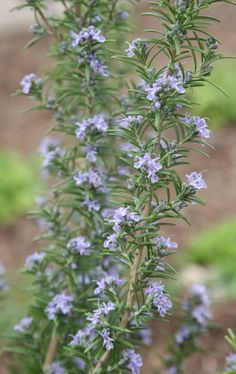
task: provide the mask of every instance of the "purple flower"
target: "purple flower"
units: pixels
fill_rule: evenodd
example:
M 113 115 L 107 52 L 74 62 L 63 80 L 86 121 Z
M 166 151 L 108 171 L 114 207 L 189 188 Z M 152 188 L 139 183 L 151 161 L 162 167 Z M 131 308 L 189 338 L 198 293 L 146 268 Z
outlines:
M 211 133 L 212 132 L 208 129 L 208 125 L 205 119 L 197 116 L 192 116 L 186 115 L 182 120 L 183 122 L 188 124 L 194 126 L 197 133 L 200 138 L 209 138 Z
M 113 223 L 113 229 L 116 233 L 117 232 L 120 230 L 120 226 L 123 224 L 128 224 L 126 225 L 130 226 L 134 223 L 139 221 L 140 217 L 135 213 L 134 212 L 130 212 L 128 208 L 124 208 L 123 207 L 116 209 L 111 216 L 110 223 Z
M 71 342 L 70 341 L 70 346 L 78 346 L 87 347 L 89 341 L 92 341 L 94 336 L 90 329 L 86 327 L 82 330 L 79 330 L 73 338 Z
M 102 307 L 100 307 L 100 309 L 102 312 L 103 313 L 106 315 L 107 315 L 116 308 L 116 305 L 110 301 L 106 303 L 104 302 L 102 303 Z
M 104 113 L 100 113 L 100 114 L 94 116 L 90 118 L 84 119 L 80 122 L 76 122 L 75 124 L 77 127 L 75 132 L 76 136 L 79 140 L 84 140 L 85 136 L 88 134 L 92 134 L 95 132 L 93 131 L 98 132 L 103 134 L 107 131 L 108 127 L 108 123 Z
M 186 175 L 188 182 L 188 184 L 196 189 L 203 189 L 201 188 L 207 189 L 207 186 L 205 182 L 202 177 L 202 174 L 200 173 L 194 172 L 190 173 L 192 174 Z
M 89 184 L 90 184 L 94 187 L 96 188 L 97 187 L 101 186 L 102 182 L 102 179 L 99 173 L 95 170 L 90 168 L 88 171 L 88 180 Z
M 99 211 L 101 207 L 100 203 L 96 200 L 86 199 L 82 204 L 82 205 L 87 207 L 89 212 L 94 211 Z
M 210 300 L 206 289 L 203 285 L 199 284 L 198 284 L 191 286 L 190 293 L 191 297 L 194 301 L 195 302 L 194 306 L 189 307 L 192 309 L 191 312 L 192 316 L 196 319 L 197 323 L 202 326 L 206 326 L 211 318 L 212 318 L 212 314 L 210 306 Z
M 66 371 L 64 367 L 58 362 L 55 362 L 51 364 L 48 368 L 46 372 L 46 374 L 66 374 Z
M 79 171 L 78 171 L 74 177 L 73 178 L 75 182 L 77 187 L 81 187 L 80 186 L 88 181 L 88 175 L 85 171 L 85 173 L 83 173 Z
M 128 349 L 124 351 L 123 352 L 122 357 L 127 366 L 127 368 L 131 370 L 132 374 L 139 374 L 140 372 L 140 368 L 142 367 L 143 363 L 141 355 L 135 352 L 134 349 Z
M 107 315 L 116 308 L 116 305 L 110 301 L 107 303 L 103 302 L 101 306 L 98 309 L 94 310 L 92 314 L 91 313 L 87 316 L 87 320 L 90 321 L 89 328 L 90 329 L 94 329 L 97 325 L 101 323 L 101 319 L 105 316 Z
M 129 128 L 131 125 L 136 124 L 134 125 L 138 124 L 139 125 L 143 120 L 143 116 L 139 115 L 140 116 L 131 116 L 123 117 L 123 118 L 120 123 L 120 126 L 124 128 Z
M 236 354 L 234 353 L 232 353 L 228 355 L 226 359 L 227 367 L 225 370 L 227 371 L 225 372 L 230 371 L 236 371 Z
M 55 295 L 53 298 L 45 309 L 45 311 L 47 315 L 49 320 L 55 320 L 55 319 L 57 315 L 68 315 L 71 311 L 72 307 L 73 297 L 70 295 L 66 295 L 63 291 L 63 293 Z
M 74 363 L 79 369 L 84 370 L 86 366 L 85 361 L 80 358 L 81 357 L 75 357 L 73 360 Z
M 94 26 L 90 26 L 87 28 L 82 28 L 82 30 L 78 33 L 71 31 L 70 35 L 72 39 L 72 47 L 75 47 L 79 45 L 79 44 L 83 44 L 87 42 L 90 43 L 93 41 L 100 43 L 104 43 L 105 41 L 105 37 L 102 35 L 100 30 L 99 29 L 95 29 Z
M 102 61 L 98 59 L 95 53 L 93 53 L 89 58 L 89 62 L 91 67 L 95 73 L 103 76 L 104 77 L 108 77 L 109 75 L 109 73 L 107 65 L 102 62 Z
M 0 276 L 1 276 L 5 275 L 6 271 L 6 270 L 2 263 L 0 261 Z
M 108 236 L 104 242 L 104 247 L 110 249 L 110 250 L 114 250 L 116 248 L 117 244 L 117 235 L 118 234 L 114 233 Z
M 130 44 L 128 41 L 128 45 L 129 45 L 127 49 L 124 51 L 126 52 L 128 57 L 133 57 L 135 54 L 136 48 L 137 50 L 138 45 L 141 40 L 140 38 L 138 38 L 134 39 Z
M 168 248 L 169 249 L 176 249 L 178 248 L 178 244 L 175 242 L 173 242 L 169 239 L 171 238 L 166 238 L 162 236 L 154 238 L 153 237 L 153 241 L 155 245 L 157 245 L 158 248 L 164 249 Z
M 102 179 L 100 174 L 95 170 L 91 168 L 86 172 L 80 172 L 79 170 L 73 178 L 75 182 L 77 187 L 81 186 L 82 184 L 87 183 L 96 188 L 102 185 Z
M 14 331 L 22 333 L 25 333 L 27 329 L 29 329 L 32 324 L 33 320 L 33 317 L 26 316 L 28 317 L 24 317 L 18 324 L 14 326 Z
M 43 163 L 43 167 L 46 168 L 50 165 L 53 160 L 57 158 L 61 158 L 63 156 L 64 152 L 60 149 L 58 140 L 50 137 L 46 137 L 41 143 L 39 147 L 39 151 L 42 157 L 44 158 Z
M 86 256 L 90 255 L 90 251 L 89 249 L 91 246 L 91 244 L 86 238 L 82 236 L 78 236 L 78 237 L 73 238 L 68 242 L 67 247 L 68 250 L 71 251 L 78 253 L 81 255 L 85 255 Z
M 145 345 L 149 346 L 151 345 L 153 340 L 152 337 L 152 330 L 150 328 L 147 328 L 139 330 L 138 334 L 141 338 Z
M 77 127 L 75 131 L 76 138 L 82 141 L 83 141 L 88 132 L 89 128 L 89 126 L 90 126 L 88 121 L 84 119 L 80 122 L 77 122 L 75 123 Z
M 151 183 L 156 183 L 159 181 L 159 177 L 156 175 L 158 171 L 162 169 L 162 166 L 160 162 L 159 161 L 159 157 L 152 159 L 150 154 L 149 153 L 145 153 L 144 156 L 140 157 L 137 156 L 134 164 L 134 168 L 142 170 L 140 171 L 143 172 L 147 172 L 149 179 L 150 177 Z
M 27 257 L 25 261 L 25 270 L 29 271 L 33 270 L 33 269 L 38 267 L 43 261 L 46 255 L 46 253 L 44 252 L 38 252 L 40 253 L 35 253 Z
M 87 320 L 91 323 L 89 325 L 89 329 L 93 329 L 100 323 L 100 319 L 102 315 L 102 311 L 99 309 L 96 310 L 91 314 L 87 316 Z
M 122 11 L 118 12 L 116 16 L 117 16 L 118 19 L 123 20 L 127 20 L 129 17 L 129 13 L 126 11 Z
M 210 309 L 209 305 L 198 305 L 200 306 L 196 306 L 192 311 L 192 315 L 197 321 L 199 325 L 205 326 L 207 325 L 209 321 L 212 317 L 211 309 Z
M 111 287 L 118 286 L 119 286 L 124 282 L 118 278 L 118 277 L 106 274 L 105 274 L 103 278 L 96 283 L 97 286 L 94 292 L 95 295 L 103 293 L 104 290 L 108 287 L 113 286 Z
M 20 83 L 22 91 L 25 94 L 29 94 L 32 88 L 33 88 L 34 85 L 36 88 L 40 86 L 41 82 L 41 79 L 36 76 L 36 75 L 32 73 L 27 75 L 21 80 L 21 82 Z
M 113 341 L 114 343 L 114 341 L 115 340 L 110 337 L 110 331 L 106 328 L 104 328 L 100 333 L 99 331 L 99 335 L 103 338 L 103 347 L 104 345 L 107 351 L 108 351 L 113 349 L 114 347 Z
M 125 166 L 118 166 L 117 170 L 118 174 L 118 175 L 122 176 L 126 176 L 129 175 L 129 168 Z
M 151 304 L 152 304 L 152 306 L 158 310 L 158 312 L 162 318 L 164 318 L 169 310 L 170 309 L 172 308 L 172 303 L 168 295 L 164 293 L 164 285 L 160 282 L 154 282 L 154 281 L 149 283 L 149 286 L 145 289 L 145 293 L 147 296 L 147 302 Z
M 181 344 L 191 336 L 192 330 L 191 326 L 187 325 L 182 325 L 178 331 L 177 331 L 175 335 L 175 339 L 177 344 Z
M 168 74 L 167 70 L 165 70 L 153 84 L 146 85 L 145 90 L 147 93 L 147 99 L 154 102 L 154 106 L 158 109 L 160 108 L 162 100 L 164 100 L 159 96 L 162 94 L 167 94 L 172 92 L 176 92 L 180 94 L 184 94 L 185 93 L 185 89 L 183 85 L 183 82 L 182 77 L 178 76 L 179 77 L 172 76 Z
M 178 374 L 178 370 L 176 366 L 172 366 L 170 367 L 166 370 L 164 374 Z
M 88 160 L 90 162 L 95 163 L 97 159 L 97 149 L 91 144 L 87 144 L 84 148 L 84 150 L 86 154 L 86 160 Z

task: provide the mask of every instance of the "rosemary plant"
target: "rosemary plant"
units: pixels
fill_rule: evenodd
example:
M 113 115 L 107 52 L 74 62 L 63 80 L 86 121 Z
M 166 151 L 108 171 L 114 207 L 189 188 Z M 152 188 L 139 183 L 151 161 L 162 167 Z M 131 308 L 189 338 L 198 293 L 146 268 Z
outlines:
M 60 134 L 57 138 L 47 137 L 40 146 L 40 152 L 43 157 L 44 176 L 52 174 L 52 186 L 47 196 L 39 199 L 39 210 L 36 214 L 44 230 L 40 238 L 45 240 L 42 252 L 34 254 L 26 259 L 25 271 L 35 276 L 35 293 L 27 316 L 17 325 L 19 352 L 16 372 L 53 374 L 74 373 L 140 373 L 143 361 L 139 352 L 140 342 L 147 337 L 149 320 L 166 318 L 172 309 L 172 302 L 162 279 L 174 278 L 174 270 L 167 260 L 169 255 L 176 252 L 177 243 L 162 234 L 162 227 L 181 219 L 188 221 L 183 212 L 187 204 L 203 204 L 197 190 L 208 188 L 201 172 L 196 170 L 183 177 L 178 170 L 179 166 L 188 163 L 188 153 L 194 150 L 203 154 L 210 134 L 207 119 L 188 114 L 193 105 L 187 94 L 195 87 L 207 84 L 215 62 L 224 57 L 217 52 L 218 42 L 207 30 L 207 26 L 217 20 L 203 12 L 219 0 L 167 0 L 150 2 L 150 10 L 146 14 L 162 21 L 162 31 L 149 30 L 151 37 L 138 38 L 128 43 L 126 50 L 122 39 L 127 31 L 127 2 L 114 0 L 58 0 L 64 8 L 63 15 L 59 18 L 45 14 L 46 0 L 29 0 L 20 8 L 29 7 L 34 11 L 36 24 L 29 28 L 34 35 L 30 45 L 47 36 L 53 37 L 50 55 L 57 62 L 41 79 L 32 73 L 21 81 L 21 93 L 39 101 L 36 107 L 51 110 L 54 120 L 51 130 Z M 186 320 L 185 329 L 178 332 L 177 343 L 183 346 L 183 342 L 202 332 L 210 319 L 209 303 L 203 287 L 197 286 L 191 290 L 192 300 L 185 305 L 191 316 Z M 172 360 L 168 373 L 182 373 L 182 362 Z M 124 65 L 129 67 L 133 79 L 128 79 Z M 167 61 L 162 66 L 159 61 Z

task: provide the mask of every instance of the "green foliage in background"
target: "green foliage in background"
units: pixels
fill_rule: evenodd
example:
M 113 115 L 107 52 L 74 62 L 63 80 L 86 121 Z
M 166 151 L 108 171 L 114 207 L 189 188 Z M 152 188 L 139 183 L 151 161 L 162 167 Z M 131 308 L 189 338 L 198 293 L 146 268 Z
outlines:
M 8 151 L 1 151 L 0 154 L 0 208 L 0 224 L 5 224 L 13 222 L 16 216 L 25 212 L 32 206 L 36 191 L 38 188 L 38 181 L 36 177 L 37 169 L 39 170 L 36 166 L 37 162 L 25 162 L 17 153 Z
M 209 80 L 214 85 L 208 84 L 203 87 L 195 88 L 192 99 L 199 104 L 194 108 L 194 112 L 203 117 L 208 117 L 210 120 L 210 126 L 215 129 L 220 128 L 236 121 L 236 73 L 235 75 L 236 67 L 236 62 L 234 61 L 225 60 L 217 65 Z M 215 87 L 213 85 L 220 87 L 228 96 L 228 97 Z
M 228 288 L 228 292 L 236 297 L 236 272 L 235 268 L 236 260 L 236 218 L 234 217 L 228 221 L 218 225 L 199 234 L 193 241 L 187 249 L 184 256 L 187 261 L 196 264 L 209 267 L 212 267 L 216 269 L 220 278 Z
M 1 333 L 0 346 L 0 353 L 7 343 L 9 339 L 14 333 L 13 329 L 15 324 L 19 321 L 21 316 L 25 313 L 27 308 L 28 308 L 30 295 L 29 294 L 29 287 L 32 287 L 32 282 L 31 278 L 28 278 L 18 272 L 14 269 L 7 271 L 7 283 L 9 286 L 9 291 L 4 292 L 0 310 L 0 329 Z

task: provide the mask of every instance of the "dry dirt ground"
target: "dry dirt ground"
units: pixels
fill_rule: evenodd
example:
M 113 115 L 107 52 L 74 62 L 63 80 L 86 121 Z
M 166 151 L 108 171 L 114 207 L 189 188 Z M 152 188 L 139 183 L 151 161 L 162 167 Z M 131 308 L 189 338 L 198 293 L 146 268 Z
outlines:
M 21 51 L 22 46 L 28 41 L 29 36 L 23 34 L 0 38 L 0 110 L 1 114 L 0 133 L 0 149 L 15 149 L 27 157 L 30 157 L 40 141 L 49 125 L 49 118 L 47 113 L 32 112 L 27 114 L 20 114 L 29 104 L 28 100 L 21 98 L 10 98 L 10 94 L 18 87 L 18 83 L 23 76 L 30 72 L 39 72 L 45 65 L 45 61 L 42 55 L 47 49 L 45 43 L 39 46 L 33 51 Z M 191 236 L 196 235 L 201 229 L 212 226 L 217 223 L 236 214 L 236 194 L 235 190 L 236 174 L 236 149 L 235 145 L 236 133 L 236 124 L 214 133 L 211 142 L 215 149 L 209 152 L 210 158 L 204 159 L 196 154 L 192 155 L 192 165 L 190 170 L 206 171 L 205 178 L 209 187 L 201 196 L 207 200 L 207 207 L 189 207 L 187 213 L 192 223 L 191 227 L 180 223 L 173 231 L 174 237 L 180 244 L 180 249 L 184 246 Z M 188 363 L 186 374 L 215 374 L 217 370 L 222 369 L 224 357 L 228 349 L 223 337 L 228 326 L 236 329 L 236 302 L 230 301 L 226 303 L 216 305 L 214 309 L 215 320 L 221 327 L 213 332 L 211 336 L 205 339 L 204 345 L 211 349 L 206 355 L 195 355 Z M 22 265 L 25 256 L 36 249 L 31 240 L 37 231 L 35 224 L 22 216 L 15 224 L 5 227 L 0 227 L 0 258 L 7 267 L 18 268 Z M 236 10 L 225 5 L 218 6 L 212 14 L 220 16 L 223 22 L 216 33 L 223 42 L 223 50 L 232 53 L 236 53 L 235 30 Z M 166 341 L 166 337 L 160 334 L 160 323 L 153 324 L 155 343 L 152 348 L 144 350 L 144 366 L 142 373 L 150 374 L 159 361 L 158 352 Z M 145 21 L 139 21 L 141 29 L 144 25 Z M 148 27 L 153 27 L 149 23 Z M 0 369 L 1 374 L 4 369 Z

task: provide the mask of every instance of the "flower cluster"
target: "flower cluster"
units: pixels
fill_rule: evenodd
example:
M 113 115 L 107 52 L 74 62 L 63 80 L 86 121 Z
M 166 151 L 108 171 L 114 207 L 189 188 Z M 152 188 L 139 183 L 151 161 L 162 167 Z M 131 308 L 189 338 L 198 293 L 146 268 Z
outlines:
M 133 57 L 135 56 L 135 52 L 138 46 L 141 41 L 141 39 L 139 38 L 134 39 L 131 43 L 128 43 L 128 49 L 127 47 L 126 51 L 128 57 Z
M 20 83 L 23 94 L 28 95 L 32 91 L 35 89 L 39 88 L 41 84 L 41 79 L 37 77 L 34 73 L 32 73 L 27 75 L 26 75 L 21 81 Z
M 89 43 L 89 44 L 94 41 L 100 43 L 104 43 L 106 39 L 105 38 L 102 34 L 100 30 L 94 28 L 94 26 L 90 26 L 87 28 L 83 28 L 80 32 L 80 33 L 71 32 L 72 46 L 75 47 L 79 45 L 80 44 L 84 44 Z
M 135 223 L 139 222 L 140 218 L 138 214 L 134 212 L 130 212 L 129 208 L 125 208 L 121 207 L 117 209 L 110 215 L 109 219 L 109 223 L 113 225 L 113 231 L 115 231 L 115 233 L 119 233 L 121 229 L 121 227 L 130 226 L 134 225 Z M 111 235 L 109 238 L 114 242 L 114 237 L 113 235 L 113 239 L 111 239 Z M 109 245 L 107 242 L 107 246 Z
M 61 158 L 63 156 L 64 152 L 60 149 L 58 140 L 50 137 L 46 137 L 42 142 L 39 147 L 39 152 L 40 154 L 43 158 L 43 167 L 46 168 L 47 168 L 52 164 L 53 160 L 57 160 Z
M 116 276 L 105 274 L 105 276 L 101 279 L 96 282 L 96 286 L 97 286 L 94 291 L 94 293 L 95 295 L 103 293 L 106 288 L 113 286 L 118 286 L 122 285 L 123 281 Z
M 143 120 L 143 117 L 139 115 L 140 116 L 132 116 L 128 115 L 130 116 L 123 116 L 125 117 L 121 120 L 120 125 L 120 126 L 124 128 L 128 128 L 132 125 L 140 125 Z
M 172 354 L 164 359 L 168 369 L 164 374 L 174 373 L 178 374 L 180 369 L 178 368 L 183 368 L 183 359 L 198 349 L 200 336 L 207 332 L 212 316 L 209 297 L 205 287 L 200 284 L 194 284 L 189 290 L 189 294 L 188 299 L 183 302 L 182 308 L 186 314 L 183 319 L 183 322 L 175 334 L 175 340 L 171 350 Z
M 79 330 L 73 338 L 70 344 L 72 346 L 79 346 L 87 347 L 90 342 L 96 337 L 96 331 L 102 339 L 103 345 L 108 351 L 113 349 L 114 345 L 113 343 L 114 339 L 112 339 L 110 335 L 110 331 L 107 326 L 108 322 L 107 319 L 110 313 L 115 310 L 116 306 L 115 304 L 109 301 L 108 303 L 103 302 L 102 305 L 87 316 L 87 320 L 89 323 L 84 330 Z
M 82 172 L 78 171 L 74 177 L 75 178 L 73 178 L 75 182 L 77 187 L 79 187 L 85 183 L 87 183 L 95 188 L 96 188 L 102 185 L 102 180 L 101 176 L 98 171 L 95 170 L 91 168 L 86 172 Z
M 172 75 L 169 75 L 167 70 L 166 70 L 151 84 L 147 84 L 145 88 L 145 89 L 147 96 L 146 96 L 148 100 L 153 102 L 155 109 L 159 109 L 165 104 L 166 100 L 169 95 L 177 93 L 178 94 L 184 94 L 185 92 L 184 84 L 182 76 L 181 77 L 177 77 Z
M 0 263 L 0 291 L 6 291 L 10 288 L 9 287 L 5 278 L 6 271 L 5 268 L 1 262 Z
M 85 237 L 80 236 L 78 237 L 73 238 L 68 242 L 67 247 L 68 251 L 80 254 L 81 256 L 83 255 L 87 256 L 90 254 L 90 250 L 91 244 Z
M 27 257 L 25 261 L 25 265 L 24 267 L 26 271 L 28 271 L 37 270 L 39 266 L 43 261 L 46 255 L 46 253 L 45 252 L 41 252 L 37 253 L 37 252 Z
M 76 127 L 75 134 L 77 138 L 78 139 L 82 141 L 84 140 L 86 136 L 90 135 L 97 132 L 103 134 L 108 130 L 108 123 L 104 113 L 100 113 L 100 114 L 94 116 L 90 118 L 84 119 L 80 122 L 75 123 Z
M 159 180 L 158 174 L 157 176 L 158 171 L 162 169 L 162 165 L 159 161 L 160 157 L 154 158 L 153 159 L 149 153 L 145 153 L 142 157 L 138 156 L 136 157 L 134 165 L 134 168 L 139 169 L 142 171 L 146 172 L 151 181 L 151 183 L 157 183 Z
M 188 185 L 192 187 L 197 190 L 202 189 L 207 189 L 207 186 L 203 178 L 201 173 L 194 172 L 190 173 L 192 174 L 186 175 L 188 181 Z
M 225 372 L 236 372 L 236 354 L 234 353 L 232 353 L 227 356 L 226 361 L 227 366 L 225 370 Z
M 205 119 L 197 116 L 191 116 L 187 115 L 183 118 L 183 122 L 189 125 L 193 126 L 197 134 L 200 138 L 209 138 L 211 133 L 212 132 L 208 129 L 208 125 Z
M 22 333 L 26 333 L 26 332 L 31 326 L 33 321 L 33 317 L 27 316 L 23 318 L 19 323 L 14 326 L 14 330 L 17 332 Z
M 122 357 L 124 361 L 124 364 L 125 362 L 127 367 L 132 373 L 133 374 L 137 374 L 140 372 L 140 368 L 141 368 L 143 364 L 142 357 L 132 349 L 129 349 L 124 351 Z
M 55 320 L 56 316 L 59 315 L 68 315 L 71 311 L 72 307 L 73 297 L 64 293 L 62 293 L 53 297 L 53 298 L 49 303 L 45 309 L 45 313 L 46 313 L 49 320 Z
M 149 286 L 145 289 L 145 293 L 147 296 L 147 303 L 150 303 L 158 312 L 161 317 L 164 318 L 169 310 L 172 308 L 172 303 L 169 296 L 164 292 L 164 285 L 160 282 L 150 282 Z
M 181 344 L 189 339 L 192 334 L 196 336 L 203 331 L 205 331 L 212 316 L 209 297 L 204 286 L 202 285 L 194 285 L 190 290 L 190 297 L 188 301 L 183 304 L 183 309 L 186 311 L 190 318 L 190 323 L 184 324 L 176 334 L 176 343 Z

